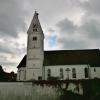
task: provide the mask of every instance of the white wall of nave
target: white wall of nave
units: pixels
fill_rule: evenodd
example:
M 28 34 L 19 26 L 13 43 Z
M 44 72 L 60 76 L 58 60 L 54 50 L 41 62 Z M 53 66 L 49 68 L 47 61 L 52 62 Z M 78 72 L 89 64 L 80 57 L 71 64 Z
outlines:
M 51 69 L 51 76 L 56 77 L 60 77 L 60 68 L 64 69 L 63 70 L 63 77 L 64 75 L 63 79 L 69 79 L 67 78 L 72 79 L 86 79 L 85 76 L 85 74 L 84 69 L 89 67 L 87 66 L 89 65 L 64 65 L 60 66 L 62 65 L 59 65 L 55 66 L 45 66 L 45 77 L 46 81 L 48 76 L 46 75 L 48 75 L 47 71 L 48 73 L 48 69 Z M 72 70 L 74 67 L 76 70 L 76 78 L 73 78 L 72 73 L 73 75 Z M 66 71 L 66 69 L 69 69 L 69 71 Z
M 91 76 L 92 80 L 94 78 L 100 78 L 100 67 L 91 67 Z

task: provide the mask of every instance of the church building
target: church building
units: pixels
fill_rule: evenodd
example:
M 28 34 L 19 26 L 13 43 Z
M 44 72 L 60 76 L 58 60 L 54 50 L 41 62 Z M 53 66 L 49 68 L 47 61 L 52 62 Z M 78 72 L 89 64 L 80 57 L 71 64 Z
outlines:
M 29 28 L 27 32 L 28 36 L 27 47 L 27 55 L 24 56 L 22 60 L 17 67 L 18 68 L 17 77 L 17 81 L 23 81 L 40 80 L 64 80 L 71 79 L 75 80 L 80 79 L 89 79 L 100 78 L 100 50 L 98 49 L 92 49 L 74 50 L 60 50 L 48 51 L 44 51 L 44 34 L 39 21 L 38 16 L 38 12 L 37 14 L 36 10 L 32 20 Z

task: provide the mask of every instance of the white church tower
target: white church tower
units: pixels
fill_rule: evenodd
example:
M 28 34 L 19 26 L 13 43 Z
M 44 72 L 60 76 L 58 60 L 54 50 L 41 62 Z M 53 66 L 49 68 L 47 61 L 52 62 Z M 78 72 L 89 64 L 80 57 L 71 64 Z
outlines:
M 38 18 L 38 14 L 35 10 L 35 13 L 33 17 L 32 21 L 29 28 L 27 32 L 28 34 L 27 50 L 27 54 L 26 67 L 26 80 L 39 80 L 43 79 L 43 67 L 44 51 L 44 44 L 43 46 L 44 42 L 44 35 Z

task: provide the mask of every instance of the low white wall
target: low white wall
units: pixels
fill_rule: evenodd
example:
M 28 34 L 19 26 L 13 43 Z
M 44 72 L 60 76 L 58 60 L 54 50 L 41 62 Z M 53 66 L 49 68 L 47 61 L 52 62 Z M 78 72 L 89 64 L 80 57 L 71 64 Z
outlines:
M 6 95 L 10 94 L 19 95 L 29 95 L 32 87 L 32 83 L 30 82 L 24 84 L 24 82 L 0 82 L 0 96 L 1 94 L 6 96 Z
M 39 85 L 40 86 L 36 85 L 32 85 L 32 82 L 0 82 L 0 100 L 42 100 L 40 99 L 45 100 L 43 99 L 48 100 L 48 99 L 51 100 L 56 100 L 57 97 L 56 88 L 48 87 L 50 86 L 45 86 L 43 87 Z
M 61 94 L 61 92 L 57 90 L 59 90 L 59 88 L 57 87 L 55 87 L 51 85 L 46 85 L 42 86 L 40 85 L 32 84 L 32 82 L 0 82 L 0 100 L 56 100 Z M 75 89 L 77 86 L 72 83 L 71 82 L 68 86 L 68 90 L 70 90 L 74 92 L 79 94 L 83 94 L 83 90 L 80 84 L 79 83 L 79 88 L 80 88 L 78 92 L 76 88 L 76 91 Z M 64 85 L 63 83 L 62 88 L 67 88 L 65 86 L 67 85 L 65 84 Z

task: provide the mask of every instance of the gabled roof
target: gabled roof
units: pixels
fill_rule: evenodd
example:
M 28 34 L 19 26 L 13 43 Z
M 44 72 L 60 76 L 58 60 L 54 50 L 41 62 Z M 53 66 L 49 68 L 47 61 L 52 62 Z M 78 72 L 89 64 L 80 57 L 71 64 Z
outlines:
M 50 51 L 44 51 L 44 66 L 48 66 L 59 65 L 73 65 L 84 64 L 88 64 L 93 67 L 94 66 L 99 66 L 100 68 L 100 50 L 98 49 L 87 49 L 83 50 L 64 50 Z M 26 67 L 26 54 L 18 66 L 18 68 L 22 67 Z
M 92 49 L 88 50 L 68 50 L 54 51 L 46 51 L 44 54 L 44 66 L 55 65 L 73 65 L 76 64 L 74 65 L 79 64 L 90 64 L 92 66 L 100 66 L 100 51 L 97 49 Z
M 18 68 L 22 67 L 26 67 L 26 60 L 27 56 L 25 55 L 17 67 Z

